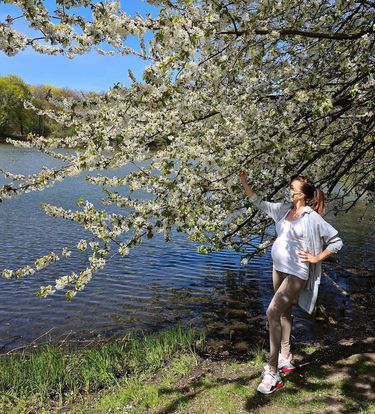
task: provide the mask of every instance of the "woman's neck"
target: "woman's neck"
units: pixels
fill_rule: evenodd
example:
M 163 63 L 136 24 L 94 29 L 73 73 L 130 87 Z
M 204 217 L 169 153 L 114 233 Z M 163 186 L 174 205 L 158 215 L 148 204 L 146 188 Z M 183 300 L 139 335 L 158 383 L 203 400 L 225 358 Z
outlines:
M 303 209 L 306 205 L 307 204 L 303 201 L 298 200 L 296 203 L 293 203 L 293 210 L 298 211 L 304 210 Z

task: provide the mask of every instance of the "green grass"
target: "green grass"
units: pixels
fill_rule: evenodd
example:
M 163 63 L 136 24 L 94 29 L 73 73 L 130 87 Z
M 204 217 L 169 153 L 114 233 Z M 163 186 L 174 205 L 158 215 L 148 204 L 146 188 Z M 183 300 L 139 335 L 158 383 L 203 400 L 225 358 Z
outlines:
M 214 414 L 218 413 L 233 414 L 249 413 L 260 414 L 320 414 L 335 409 L 339 412 L 370 414 L 374 411 L 374 406 L 370 398 L 355 392 L 355 382 L 360 383 L 374 370 L 374 362 L 353 360 L 351 367 L 362 378 L 337 379 L 332 375 L 337 373 L 337 367 L 327 368 L 325 362 L 310 365 L 300 373 L 289 374 L 284 377 L 285 388 L 267 397 L 256 392 L 256 388 L 260 380 L 261 367 L 267 355 L 263 348 L 255 348 L 248 353 L 253 358 L 244 363 L 233 360 L 215 362 L 201 359 L 194 354 L 176 355 L 167 367 L 163 367 L 156 378 L 148 375 L 126 380 L 110 392 L 95 401 L 86 406 L 86 413 L 104 413 L 125 412 L 131 414 L 162 413 L 175 413 Z M 319 353 L 308 346 L 301 349 L 302 354 Z
M 48 345 L 42 346 L 31 352 L 6 355 L 0 358 L 0 412 L 8 412 L 18 406 L 20 413 L 26 400 L 33 401 L 41 407 L 46 404 L 52 403 L 56 405 L 61 405 L 74 399 L 80 395 L 94 393 L 101 389 L 116 385 L 121 378 L 154 372 L 158 369 L 177 352 L 183 350 L 193 352 L 195 341 L 204 339 L 191 329 L 185 329 L 178 327 L 155 335 L 150 334 L 139 337 L 134 334 L 128 335 L 120 340 L 94 346 L 89 349 L 71 350 L 54 345 Z
M 315 348 L 310 345 L 301 345 L 299 351 L 313 362 L 302 367 L 300 371 L 284 376 L 285 388 L 267 397 L 255 391 L 261 379 L 261 370 L 269 354 L 260 346 L 249 350 L 246 363 L 235 360 L 216 361 L 200 357 L 195 351 L 195 344 L 204 342 L 204 337 L 189 329 L 176 328 L 157 335 L 131 336 L 85 350 L 68 350 L 53 346 L 45 346 L 33 352 L 2 357 L 0 361 L 3 374 L 0 378 L 0 413 L 44 413 L 105 414 L 109 413 L 146 414 L 177 413 L 216 414 L 317 414 L 332 412 L 371 414 L 375 408 L 370 395 L 365 392 L 363 386 L 373 381 L 371 374 L 375 367 L 370 349 L 350 349 L 344 346 Z
M 264 348 L 259 346 L 256 346 L 252 348 L 247 352 L 248 359 L 248 363 L 250 366 L 254 366 L 259 368 L 263 368 L 263 367 L 266 362 L 268 357 L 268 353 Z
M 303 347 L 305 353 L 309 355 L 314 353 L 317 349 L 316 346 L 309 344 L 305 346 L 304 345 L 304 349 Z

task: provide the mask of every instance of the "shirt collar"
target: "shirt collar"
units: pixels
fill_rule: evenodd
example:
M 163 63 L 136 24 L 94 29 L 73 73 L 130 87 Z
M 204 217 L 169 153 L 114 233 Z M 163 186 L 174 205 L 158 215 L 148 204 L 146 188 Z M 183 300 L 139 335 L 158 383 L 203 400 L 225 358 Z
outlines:
M 304 208 L 304 209 L 302 213 L 302 215 L 307 214 L 309 214 L 314 211 L 310 206 L 306 205 Z
M 310 206 L 306 205 L 303 210 L 303 211 L 301 215 L 301 217 L 306 214 L 309 214 L 314 211 Z M 293 203 L 290 204 L 290 209 L 294 208 L 293 207 Z

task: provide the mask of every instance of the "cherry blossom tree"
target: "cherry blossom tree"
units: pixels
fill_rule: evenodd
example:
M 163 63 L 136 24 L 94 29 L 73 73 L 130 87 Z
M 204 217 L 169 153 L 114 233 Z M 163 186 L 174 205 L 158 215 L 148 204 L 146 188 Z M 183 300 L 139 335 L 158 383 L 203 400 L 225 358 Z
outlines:
M 89 200 L 82 200 L 77 212 L 48 204 L 42 206 L 47 214 L 77 222 L 92 233 L 93 240 L 80 240 L 76 248 L 91 251 L 87 268 L 58 278 L 55 285 L 41 287 L 39 294 L 44 297 L 58 289 L 66 289 L 67 298 L 71 298 L 88 283 L 94 272 L 104 267 L 111 249 L 124 256 L 145 238 L 162 232 L 169 241 L 174 227 L 202 245 L 197 249 L 203 253 L 226 248 L 244 252 L 244 263 L 251 255 L 246 248 L 252 244 L 259 252 L 269 243 L 268 220 L 252 208 L 243 193 L 238 174 L 240 169 L 247 169 L 254 190 L 266 198 L 282 199 L 291 174 L 305 174 L 314 178 L 315 184 L 323 188 L 337 210 L 348 210 L 362 197 L 371 202 L 374 189 L 374 30 L 374 1 L 304 1 L 154 0 L 148 2 L 161 8 L 158 17 L 129 16 L 121 10 L 120 1 L 96 2 L 86 0 L 58 0 L 52 12 L 46 8 L 43 1 L 7 0 L 20 8 L 20 16 L 10 16 L 0 24 L 0 49 L 10 57 L 29 47 L 40 53 L 61 54 L 71 57 L 94 50 L 104 54 L 133 54 L 147 62 L 141 82 L 129 71 L 131 86 L 116 84 L 106 94 L 90 97 L 80 102 L 50 98 L 55 110 L 40 110 L 29 103 L 25 105 L 75 131 L 74 135 L 67 138 L 32 136 L 28 142 L 12 144 L 33 147 L 63 162 L 62 168 L 44 168 L 38 173 L 25 176 L 2 171 L 9 182 L 0 189 L 0 198 L 14 197 L 28 191 L 40 190 L 85 170 L 87 182 L 102 187 L 105 194 L 102 210 L 96 209 Z M 67 248 L 59 253 L 51 252 L 31 265 L 17 270 L 4 269 L 3 276 L 8 278 L 26 276 L 71 253 Z M 109 177 L 89 171 L 117 168 L 132 163 L 138 167 L 127 175 Z M 41 35 L 32 38 L 14 29 L 14 20 L 24 18 Z M 125 210 L 123 214 L 111 214 L 106 207 L 114 204 Z M 139 188 L 151 194 L 145 199 L 137 198 L 134 193 Z M 91 18 L 82 17 L 78 12 L 80 6 L 91 11 Z M 138 48 L 129 47 L 128 36 L 137 36 Z M 128 196 L 120 195 L 116 187 L 128 188 Z M 348 194 L 355 195 L 347 202 Z M 151 41 L 144 41 L 150 33 Z M 59 148 L 70 149 L 62 153 Z

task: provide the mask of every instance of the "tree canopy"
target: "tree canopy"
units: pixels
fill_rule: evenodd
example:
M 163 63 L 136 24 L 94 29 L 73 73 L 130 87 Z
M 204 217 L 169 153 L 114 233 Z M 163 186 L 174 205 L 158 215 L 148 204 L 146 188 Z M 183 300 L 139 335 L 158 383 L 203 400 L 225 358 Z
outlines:
M 50 85 L 27 85 L 19 76 L 13 75 L 9 75 L 0 77 L 0 139 L 6 137 L 11 137 L 25 140 L 30 133 L 47 136 L 65 136 L 74 132 L 73 130 L 67 130 L 61 127 L 59 123 L 45 115 L 41 114 L 36 114 L 34 110 L 25 108 L 23 103 L 26 101 L 31 102 L 36 108 L 43 109 L 58 109 L 49 102 L 48 97 L 53 95 L 57 99 L 71 98 L 76 101 L 80 101 L 81 97 L 79 93 L 67 88 L 60 88 Z
M 89 183 L 102 186 L 106 197 L 101 211 L 84 199 L 77 211 L 66 210 L 62 206 L 42 205 L 47 214 L 78 222 L 93 234 L 92 241 L 80 240 L 76 248 L 92 250 L 87 268 L 61 277 L 52 285 L 42 287 L 39 293 L 43 296 L 65 287 L 69 299 L 86 285 L 95 271 L 104 267 L 110 250 L 114 248 L 124 256 L 144 238 L 162 232 L 169 241 L 173 226 L 201 244 L 200 252 L 226 248 L 240 250 L 260 234 L 267 243 L 269 221 L 250 206 L 239 183 L 238 172 L 242 168 L 247 170 L 254 189 L 266 198 L 282 199 L 290 176 L 302 173 L 312 177 L 316 185 L 321 186 L 339 210 L 347 210 L 363 196 L 371 202 L 374 189 L 374 20 L 373 1 L 293 1 L 153 0 L 148 3 L 161 7 L 157 17 L 128 16 L 121 10 L 119 2 L 94 3 L 87 0 L 58 0 L 54 11 L 47 10 L 43 2 L 7 1 L 18 6 L 22 15 L 41 36 L 31 38 L 13 28 L 14 16 L 0 24 L 0 49 L 11 57 L 29 46 L 41 53 L 64 54 L 70 57 L 96 49 L 101 53 L 133 54 L 147 61 L 142 80 L 137 80 L 130 70 L 131 87 L 116 83 L 105 95 L 88 97 L 80 102 L 50 98 L 53 108 L 39 112 L 74 130 L 70 137 L 47 137 L 34 135 L 28 145 L 66 162 L 60 169 L 45 168 L 38 174 L 24 176 L 5 173 L 10 182 L 0 189 L 0 198 L 16 196 L 25 191 L 43 188 L 82 171 L 112 168 L 148 160 L 145 165 L 124 176 L 86 175 Z M 4 269 L 4 277 L 25 276 L 70 252 L 66 250 L 58 254 L 52 252 L 34 264 L 16 271 Z M 104 206 L 113 204 L 127 209 L 123 214 L 109 213 Z M 151 196 L 146 200 L 137 198 L 133 192 L 138 189 L 146 190 Z M 129 48 L 128 36 L 138 36 L 139 48 Z M 79 15 L 79 7 L 91 9 L 91 19 Z M 119 195 L 116 186 L 129 188 L 129 196 Z M 152 150 L 154 141 L 165 143 L 160 149 Z M 66 154 L 55 151 L 56 147 L 71 148 Z M 151 34 L 151 39 L 146 45 L 145 36 Z M 349 193 L 356 196 L 347 200 Z
M 22 79 L 14 75 L 4 77 L 0 77 L 0 136 L 13 135 L 24 135 L 25 131 L 29 126 L 31 119 L 31 112 L 25 109 L 23 105 L 23 101 L 32 97 L 29 89 Z

